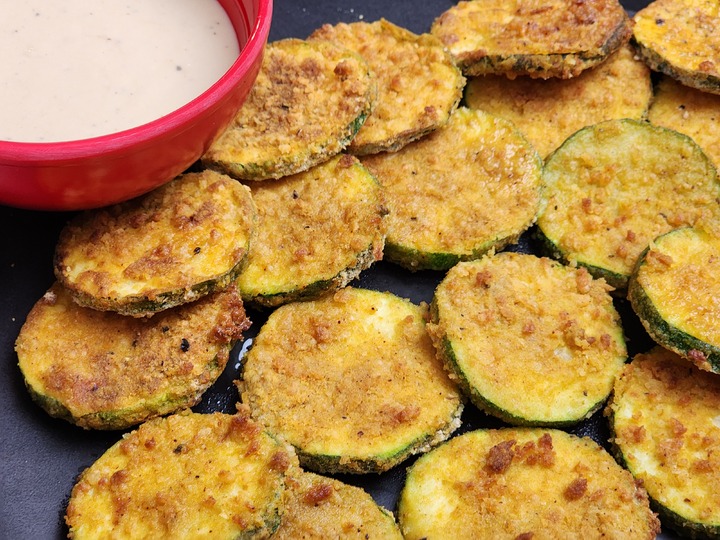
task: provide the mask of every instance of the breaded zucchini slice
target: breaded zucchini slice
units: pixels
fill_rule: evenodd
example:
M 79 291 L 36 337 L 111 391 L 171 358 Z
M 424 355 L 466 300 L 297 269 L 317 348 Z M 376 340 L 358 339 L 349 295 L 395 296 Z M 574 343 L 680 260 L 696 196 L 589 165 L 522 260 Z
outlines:
M 247 266 L 236 281 L 245 300 L 263 306 L 274 306 L 296 300 L 315 298 L 327 292 L 343 287 L 376 261 L 382 259 L 386 227 L 384 200 L 380 185 L 365 167 L 355 157 L 344 154 L 302 173 L 270 182 L 254 184 L 250 189 L 258 210 L 258 236 L 251 247 Z
M 697 90 L 687 87 L 667 76 L 663 76 L 655 87 L 655 94 L 648 112 L 648 120 L 653 124 L 676 130 L 689 136 L 698 144 L 713 162 L 716 168 L 720 168 L 720 96 Z
M 489 75 L 469 78 L 465 93 L 465 104 L 471 108 L 480 109 L 512 121 L 523 133 L 544 158 L 561 145 L 569 135 L 582 128 L 605 120 L 621 118 L 645 118 L 653 93 L 649 68 L 637 58 L 629 45 L 624 45 L 603 63 L 584 72 L 572 79 L 536 79 L 525 77 L 510 79 L 503 75 Z
M 144 316 L 197 299 L 214 291 L 227 288 L 242 270 L 255 228 L 256 210 L 249 189 L 227 176 L 211 171 L 184 174 L 147 195 L 109 207 L 85 212 L 72 219 L 61 231 L 54 256 L 54 271 L 58 280 L 79 304 L 99 310 L 117 312 L 125 315 Z
M 670 129 L 654 126 L 646 122 L 625 119 L 607 121 L 584 128 L 574 134 L 547 158 L 543 172 L 544 187 L 542 209 L 537 220 L 538 232 L 547 252 L 557 258 L 584 266 L 596 277 L 602 277 L 616 289 L 625 290 L 630 274 L 641 253 L 653 238 L 680 226 L 717 221 L 720 216 L 720 186 L 715 168 L 699 146 L 688 137 Z
M 720 59 L 717 54 L 720 47 L 720 17 L 717 0 L 655 0 L 634 15 L 633 40 L 641 57 L 652 69 L 666 74 L 679 81 L 684 85 L 715 94 L 720 94 Z
M 575 0 L 475 0 L 459 2 L 440 15 L 432 24 L 431 33 L 440 39 L 454 57 L 456 63 L 466 75 L 502 74 L 512 78 L 521 75 L 537 78 L 569 78 L 577 76 L 584 70 L 601 63 L 613 52 L 629 41 L 632 33 L 631 21 L 618 0 L 588 0 L 580 2 Z
M 279 525 L 286 498 L 285 478 L 296 460 L 292 450 L 266 433 L 260 425 L 252 421 L 247 413 L 240 411 L 236 415 L 184 413 L 151 420 L 123 437 L 80 475 L 72 491 L 65 518 L 69 531 L 69 538 L 77 540 L 100 538 L 187 539 L 220 538 L 231 540 L 269 538 Z
M 450 372 L 473 402 L 488 413 L 515 425 L 570 426 L 588 417 L 602 406 L 612 390 L 613 384 L 627 357 L 622 327 L 607 286 L 602 280 L 593 280 L 586 270 L 567 267 L 549 259 L 527 254 L 504 252 L 475 261 L 459 263 L 449 271 L 437 288 L 431 306 L 432 323 L 428 324 L 428 330 L 438 351 Z
M 460 394 L 443 369 L 425 329 L 425 309 L 390 293 L 348 287 L 319 300 L 287 304 L 276 309 L 261 328 L 245 360 L 239 388 L 242 400 L 251 408 L 254 418 L 295 447 L 302 466 L 323 473 L 365 473 L 386 471 L 414 454 L 425 451 L 447 438 L 459 425 L 463 402 Z
M 675 352 L 694 363 L 700 369 L 720 373 L 720 328 L 717 323 L 720 318 L 720 306 L 717 301 L 720 296 L 720 277 L 715 270 L 720 259 L 720 237 L 717 232 L 711 233 L 695 228 L 680 228 L 664 234 L 654 240 L 641 256 L 630 280 L 628 295 L 632 307 L 650 336 L 659 344 Z
M 385 151 L 393 151 L 445 124 L 462 97 L 465 80 L 440 42 L 429 34 L 416 34 L 383 19 L 373 22 L 339 23 L 333 26 L 326 24 L 311 34 L 309 41 L 330 41 L 359 53 L 368 63 L 378 82 L 378 99 L 374 110 L 348 147 L 350 152 L 357 155 L 363 155 Z
M 654 540 L 660 529 L 657 517 L 650 509 L 646 492 L 604 449 L 588 438 L 581 438 L 558 430 L 534 428 L 503 428 L 494 430 L 475 430 L 454 438 L 418 459 L 409 469 L 398 503 L 398 520 L 406 540 L 452 538 L 481 540 L 516 539 L 550 540 L 560 538 L 605 539 L 637 539 Z
M 365 540 L 369 539 L 386 540 L 402 540 L 402 536 L 392 513 L 377 504 L 369 494 L 362 489 L 331 478 L 303 471 L 298 474 L 288 477 L 288 500 L 280 527 L 273 536 L 273 540 L 323 540 L 330 539 Z
M 717 450 L 720 437 L 720 377 L 697 369 L 674 353 L 659 346 L 646 353 L 637 355 L 626 367 L 616 384 L 613 398 L 608 407 L 613 445 L 619 459 L 645 487 L 651 499 L 651 505 L 659 513 L 664 525 L 676 529 L 687 538 L 720 538 L 720 454 Z
M 66 290 L 56 283 L 32 308 L 18 336 L 15 346 L 21 371 L 30 394 L 49 414 L 88 429 L 123 429 L 159 415 L 167 414 L 196 404 L 203 393 L 222 373 L 233 345 L 250 325 L 235 287 L 209 295 L 195 302 L 167 310 L 149 319 L 133 318 L 83 307 L 72 301 Z
M 363 157 L 362 161 L 376 176 L 384 188 L 389 211 L 388 228 L 384 258 L 412 270 L 426 269 L 445 270 L 462 260 L 474 259 L 494 248 L 499 249 L 514 242 L 535 220 L 540 200 L 542 162 L 536 151 L 510 122 L 481 111 L 458 108 L 445 127 L 397 152 Z
M 230 126 L 208 150 L 202 158 L 203 165 L 224 172 L 238 179 L 256 181 L 276 178 L 304 171 L 339 153 L 349 144 L 371 112 L 377 96 L 377 82 L 364 59 L 354 52 L 331 43 L 306 41 L 293 38 L 268 43 L 258 77 L 246 101 Z

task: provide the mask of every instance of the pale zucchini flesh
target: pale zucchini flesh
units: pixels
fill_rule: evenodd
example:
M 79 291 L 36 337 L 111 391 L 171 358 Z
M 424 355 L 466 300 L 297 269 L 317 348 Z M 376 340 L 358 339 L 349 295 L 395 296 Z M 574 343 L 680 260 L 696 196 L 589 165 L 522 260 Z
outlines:
M 257 239 L 251 247 L 246 266 L 236 281 L 245 301 L 263 307 L 273 307 L 292 301 L 313 299 L 343 287 L 378 260 L 382 259 L 386 229 L 386 210 L 382 188 L 368 170 L 352 156 L 343 154 L 305 172 L 275 181 L 251 185 L 252 195 L 258 209 Z
M 230 350 L 249 326 L 241 298 L 234 287 L 191 303 L 162 312 L 147 320 L 99 311 L 77 305 L 59 284 L 55 284 L 33 307 L 21 329 L 15 345 L 20 369 L 27 387 L 34 400 L 52 416 L 61 418 L 86 429 L 124 429 L 152 418 L 195 405 L 202 395 L 221 374 L 228 360 Z
M 540 201 L 542 161 L 536 151 L 510 122 L 484 112 L 463 107 L 455 111 L 446 126 L 396 152 L 363 157 L 362 161 L 378 179 L 385 191 L 389 211 L 385 259 L 412 270 L 446 270 L 461 260 L 476 259 L 492 249 L 500 249 L 514 242 L 535 220 Z
M 720 238 L 717 234 L 693 228 L 680 228 L 664 234 L 654 240 L 648 249 L 644 251 L 631 277 L 628 295 L 632 306 L 648 333 L 658 343 L 687 359 L 703 370 L 720 373 L 720 332 L 717 326 L 720 310 L 715 300 L 720 294 L 720 281 L 714 269 L 720 257 Z
M 712 161 L 716 168 L 720 168 L 720 96 L 685 86 L 669 76 L 662 76 L 656 86 L 651 106 L 648 112 L 648 120 L 653 124 L 676 130 L 689 136 L 699 145 Z
M 321 473 L 364 473 L 386 471 L 416 453 L 425 451 L 447 438 L 458 426 L 464 400 L 436 357 L 432 343 L 425 330 L 423 308 L 392 294 L 348 287 L 322 299 L 283 305 L 272 312 L 260 330 L 243 362 L 242 380 L 238 384 L 242 402 L 249 406 L 255 418 L 296 448 L 302 466 Z
M 537 230 L 547 253 L 563 261 L 584 266 L 596 277 L 601 277 L 618 290 L 625 291 L 632 271 L 640 255 L 652 239 L 665 232 L 684 225 L 708 224 L 717 223 L 720 218 L 720 186 L 715 168 L 700 147 L 686 135 L 641 121 L 621 119 L 602 122 L 582 129 L 571 136 L 547 158 L 543 172 L 544 190 Z
M 72 490 L 65 518 L 71 539 L 118 538 L 158 539 L 171 538 L 246 540 L 268 538 L 279 526 L 286 499 L 285 478 L 296 461 L 291 449 L 271 437 L 244 412 L 234 414 L 200 414 L 186 412 L 147 422 L 118 441 L 81 474 Z
M 437 288 L 431 306 L 432 321 L 427 328 L 448 369 L 469 397 L 479 408 L 511 424 L 564 427 L 579 423 L 601 407 L 611 392 L 614 381 L 627 358 L 623 329 L 607 285 L 602 280 L 593 280 L 586 270 L 566 267 L 552 260 L 525 254 L 507 252 L 485 257 L 478 261 L 460 263 L 450 270 Z
M 299 471 L 288 478 L 287 483 L 289 492 L 288 501 L 280 526 L 272 538 L 276 540 L 314 539 L 319 540 L 333 538 L 353 540 L 377 539 L 382 540 L 402 540 L 402 536 L 392 513 L 376 503 L 369 493 L 360 488 L 332 478 L 305 471 Z
M 376 102 L 377 90 L 376 79 L 364 59 L 346 48 L 327 43 L 288 38 L 267 45 L 260 73 L 247 99 L 230 126 L 208 150 L 202 158 L 203 165 L 222 171 L 240 180 L 261 181 L 299 173 L 325 161 L 345 149 L 369 116 Z
M 643 485 L 650 496 L 652 505 L 660 515 L 663 524 L 680 532 L 684 538 L 720 538 L 720 511 L 717 502 L 720 492 L 720 458 L 716 450 L 720 432 L 718 413 L 720 409 L 720 380 L 717 375 L 700 370 L 673 352 L 658 346 L 646 353 L 638 354 L 624 370 L 616 385 L 613 398 L 608 408 L 613 446 L 619 460 Z
M 643 119 L 647 113 L 653 93 L 649 68 L 635 56 L 635 51 L 628 45 L 624 45 L 604 62 L 570 79 L 536 79 L 525 77 L 510 79 L 503 75 L 488 75 L 468 78 L 464 99 L 466 105 L 507 119 L 514 123 L 544 158 L 561 145 L 567 137 L 583 127 L 607 120 L 621 118 Z
M 115 311 L 124 315 L 147 316 L 171 307 L 196 300 L 209 293 L 227 288 L 242 270 L 255 229 L 256 209 L 249 190 L 228 176 L 212 171 L 184 174 L 152 192 L 124 203 L 83 213 L 70 220 L 61 232 L 55 251 L 54 268 L 56 277 L 78 303 L 99 310 Z
M 619 540 L 628 538 L 654 540 L 660 529 L 658 520 L 650 509 L 646 492 L 604 449 L 588 438 L 581 438 L 559 430 L 534 428 L 502 428 L 493 430 L 475 430 L 456 437 L 421 457 L 409 468 L 398 506 L 398 520 L 406 540 L 439 538 L 508 539 L 602 538 Z
M 378 88 L 377 104 L 363 126 L 349 144 L 348 151 L 356 155 L 364 155 L 387 151 L 395 151 L 445 124 L 462 97 L 465 79 L 439 41 L 429 34 L 417 34 L 383 19 L 372 22 L 339 23 L 335 25 L 325 24 L 312 33 L 308 40 L 329 41 L 348 48 L 360 54 L 368 63 L 377 80 Z

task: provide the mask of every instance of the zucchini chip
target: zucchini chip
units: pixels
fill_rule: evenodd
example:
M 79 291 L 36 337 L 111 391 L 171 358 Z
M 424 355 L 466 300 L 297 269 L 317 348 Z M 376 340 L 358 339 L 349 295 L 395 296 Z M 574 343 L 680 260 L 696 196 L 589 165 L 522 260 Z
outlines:
M 700 369 L 720 373 L 720 328 L 717 323 L 720 318 L 720 306 L 717 301 L 720 296 L 720 277 L 715 270 L 720 259 L 720 239 L 719 235 L 692 228 L 681 228 L 662 235 L 654 240 L 641 256 L 630 280 L 628 296 L 632 306 L 648 333 L 659 344 L 675 352 L 694 363 Z
M 122 438 L 81 474 L 72 491 L 65 518 L 71 539 L 120 538 L 164 539 L 169 538 L 206 538 L 237 539 L 268 538 L 278 528 L 286 497 L 285 479 L 288 472 L 298 466 L 291 449 L 279 443 L 241 411 L 235 415 L 183 413 L 149 421 Z
M 720 44 L 720 18 L 717 0 L 655 0 L 634 15 L 633 40 L 641 57 L 652 69 L 666 74 L 687 86 L 720 95 L 720 61 L 718 55 Z
M 425 451 L 447 438 L 459 425 L 463 405 L 460 393 L 444 371 L 425 329 L 425 309 L 390 293 L 348 287 L 320 300 L 287 304 L 276 309 L 261 328 L 244 362 L 242 380 L 238 384 L 242 400 L 251 408 L 254 417 L 274 433 L 294 446 L 304 467 L 322 473 L 368 473 L 388 470 L 413 454 Z
M 455 438 L 422 456 L 409 468 L 398 506 L 398 520 L 406 540 L 441 538 L 476 539 L 533 539 L 540 540 L 561 538 L 654 540 L 660 529 L 657 518 L 650 509 L 646 492 L 604 449 L 588 438 L 581 438 L 558 430 L 534 428 L 502 428 L 504 429 L 471 431 Z
M 619 459 L 648 491 L 653 508 L 659 513 L 664 525 L 679 531 L 684 538 L 720 538 L 720 454 L 717 450 L 720 437 L 720 377 L 700 370 L 667 349 L 656 347 L 649 352 L 637 355 L 626 367 L 616 384 L 613 398 L 608 408 L 614 449 Z
M 461 260 L 475 259 L 492 249 L 499 249 L 514 242 L 535 220 L 540 200 L 542 162 L 536 151 L 510 122 L 477 110 L 458 108 L 445 127 L 395 153 L 386 153 L 362 158 L 363 163 L 375 174 L 385 190 L 389 210 L 387 239 L 384 258 L 413 271 L 423 269 L 446 270 Z
M 202 158 L 202 163 L 238 179 L 259 181 L 294 174 L 308 169 L 339 153 L 349 144 L 371 112 L 377 95 L 377 84 L 364 59 L 352 51 L 329 43 L 311 42 L 290 38 L 271 43 L 267 45 L 261 70 L 250 94 L 230 126 L 209 149 Z
M 546 80 L 521 77 L 510 79 L 502 75 L 489 75 L 470 78 L 466 87 L 465 104 L 471 108 L 480 109 L 512 121 L 523 133 L 544 158 L 560 145 L 570 135 L 583 127 L 606 120 L 622 118 L 645 118 L 653 94 L 649 68 L 635 57 L 634 51 L 627 44 L 609 57 L 607 61 L 571 79 L 550 79 Z
M 601 63 L 630 39 L 632 32 L 631 21 L 618 0 L 475 0 L 462 1 L 451 7 L 433 22 L 430 32 L 443 42 L 465 75 L 470 76 L 492 74 L 505 75 L 511 78 L 522 75 L 538 78 L 569 78 L 577 76 L 584 70 Z
M 669 77 L 663 76 L 656 86 L 653 100 L 648 112 L 648 120 L 653 124 L 676 130 L 689 136 L 699 145 L 713 162 L 716 168 L 720 168 L 720 96 L 693 89 L 683 85 Z
M 568 426 L 579 422 L 600 408 L 610 394 L 615 379 L 628 357 L 619 316 L 613 305 L 608 286 L 601 280 L 593 280 L 586 270 L 566 267 L 552 260 L 519 253 L 505 252 L 476 261 L 460 263 L 450 270 L 436 290 L 431 307 L 432 321 L 428 330 L 439 353 L 463 390 L 479 408 L 512 424 L 521 425 Z
M 111 312 L 102 312 L 77 305 L 57 282 L 32 308 L 16 340 L 19 366 L 30 394 L 49 414 L 88 429 L 123 429 L 159 415 L 167 414 L 196 404 L 203 393 L 221 374 L 228 360 L 230 349 L 250 325 L 235 287 L 208 296 L 196 302 L 168 310 L 148 319 L 128 317 Z
M 288 478 L 289 497 L 280 527 L 273 536 L 273 540 L 323 539 L 364 540 L 370 539 L 387 540 L 402 540 L 402 536 L 392 513 L 379 506 L 364 489 L 306 471 L 298 474 Z
M 311 34 L 309 40 L 331 41 L 355 51 L 365 58 L 378 81 L 378 100 L 375 108 L 348 148 L 354 155 L 363 155 L 385 151 L 393 151 L 445 124 L 462 97 L 465 80 L 440 42 L 429 34 L 415 34 L 386 20 L 382 19 L 374 22 L 339 23 L 333 26 L 326 24 Z
M 363 165 L 354 157 L 343 154 L 302 173 L 270 182 L 254 184 L 250 189 L 258 210 L 258 235 L 250 250 L 247 266 L 236 281 L 245 300 L 261 306 L 275 306 L 295 300 L 315 298 L 330 291 L 343 287 L 376 261 L 382 259 L 386 225 L 386 212 L 380 185 Z
M 547 253 L 564 261 L 584 266 L 596 277 L 603 277 L 614 289 L 625 290 L 631 273 L 640 255 L 652 239 L 679 226 L 716 222 L 720 219 L 720 184 L 714 167 L 707 156 L 692 139 L 675 131 L 634 120 L 625 119 L 607 121 L 584 128 L 567 139 L 546 161 L 543 173 L 544 187 L 542 208 L 537 221 L 539 235 Z
M 54 268 L 57 279 L 79 304 L 95 309 L 140 317 L 195 300 L 214 291 L 227 288 L 242 270 L 255 228 L 256 210 L 249 189 L 227 176 L 211 171 L 183 175 L 142 197 L 120 204 L 79 214 L 62 229 L 55 251 Z

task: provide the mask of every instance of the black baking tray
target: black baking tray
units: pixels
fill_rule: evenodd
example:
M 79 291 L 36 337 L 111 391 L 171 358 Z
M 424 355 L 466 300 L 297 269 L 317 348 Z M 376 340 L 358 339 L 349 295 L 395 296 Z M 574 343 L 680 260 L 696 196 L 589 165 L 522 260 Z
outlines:
M 60 230 L 74 212 L 37 212 L 0 206 L 0 398 L 0 540 L 32 539 L 36 540 L 65 538 L 67 531 L 63 519 L 70 491 L 78 475 L 123 435 L 121 431 L 101 432 L 83 430 L 61 420 L 51 418 L 32 401 L 24 386 L 14 350 L 14 342 L 29 310 L 53 282 L 52 255 Z M 271 41 L 287 37 L 303 38 L 324 23 L 371 21 L 383 18 L 418 33 L 427 32 L 433 20 L 452 5 L 452 1 L 428 0 L 422 2 L 375 0 L 354 1 L 348 0 L 276 0 L 270 36 Z M 387 262 L 379 262 L 360 276 L 352 285 L 390 291 L 416 302 L 430 302 L 435 288 L 445 274 L 429 271 L 411 273 Z M 240 343 L 235 348 L 223 374 L 194 409 L 200 412 L 220 411 L 233 413 L 239 397 L 233 382 L 239 375 L 241 348 L 249 343 Z M 394 510 L 410 460 L 383 474 L 338 476 L 341 480 L 363 487 L 384 507 Z M 622 318 L 631 354 L 645 350 L 652 344 L 625 301 L 617 298 L 616 304 Z M 599 413 L 570 431 L 591 437 L 602 444 L 606 444 L 608 433 L 605 419 Z M 467 405 L 460 433 L 480 427 L 497 427 L 503 424 Z M 539 253 L 528 232 L 510 249 L 530 253 Z M 254 338 L 266 315 L 248 310 L 253 325 L 246 335 L 246 342 Z M 623 5 L 631 12 L 643 7 L 647 2 L 627 0 Z

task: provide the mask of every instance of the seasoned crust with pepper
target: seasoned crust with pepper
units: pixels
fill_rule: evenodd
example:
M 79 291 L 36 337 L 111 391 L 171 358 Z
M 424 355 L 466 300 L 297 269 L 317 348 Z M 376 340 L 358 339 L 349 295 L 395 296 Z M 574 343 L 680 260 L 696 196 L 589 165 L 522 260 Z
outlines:
M 629 41 L 632 33 L 631 21 L 621 4 L 616 0 L 475 0 L 459 2 L 438 17 L 432 24 L 431 33 L 442 41 L 466 75 L 502 74 L 512 78 L 519 75 L 541 78 L 569 78 L 577 76 L 584 70 L 604 62 L 610 54 Z
M 251 185 L 252 195 L 258 209 L 258 235 L 250 249 L 247 265 L 237 280 L 240 291 L 246 301 L 263 306 L 275 306 L 295 300 L 314 298 L 344 286 L 382 257 L 386 227 L 384 197 L 380 186 L 372 175 L 352 156 L 343 154 L 302 173 L 274 181 Z
M 62 287 L 56 283 L 33 307 L 21 329 L 15 345 L 21 371 L 30 394 L 50 415 L 61 418 L 85 428 L 100 429 L 123 429 L 155 416 L 166 414 L 196 404 L 203 393 L 221 374 L 228 360 L 230 349 L 249 325 L 240 296 L 234 287 L 207 296 L 195 302 L 164 311 L 151 318 L 135 318 L 78 306 Z
M 720 183 L 714 166 L 698 145 L 687 136 L 672 130 L 629 119 L 605 121 L 582 129 L 569 138 L 547 158 L 543 172 L 544 187 L 542 208 L 537 221 L 541 241 L 548 253 L 557 258 L 584 266 L 596 277 L 602 277 L 616 289 L 624 291 L 637 260 L 650 241 L 663 233 L 678 227 L 717 223 L 720 219 Z
M 328 539 L 361 540 L 373 539 L 384 540 L 401 540 L 402 536 L 392 513 L 379 506 L 366 491 L 338 480 L 302 471 L 289 477 L 287 483 L 289 492 L 286 507 L 280 527 L 272 538 L 276 540 L 324 540 Z
M 582 438 L 557 430 L 533 428 L 504 428 L 495 430 L 477 430 L 458 436 L 418 459 L 409 469 L 398 505 L 398 519 L 405 539 L 446 538 L 554 540 L 558 538 L 654 540 L 661 526 L 650 509 L 646 492 L 604 449 L 588 438 Z
M 720 95 L 720 17 L 717 0 L 655 0 L 636 13 L 634 17 L 633 40 L 641 57 L 652 69 L 666 74 L 687 86 Z
M 593 280 L 586 270 L 567 267 L 549 259 L 521 253 L 505 252 L 487 256 L 478 261 L 460 263 L 451 269 L 436 289 L 431 308 L 432 323 L 428 325 L 428 330 L 438 351 L 450 371 L 473 402 L 487 412 L 513 424 L 524 425 L 568 426 L 587 418 L 605 402 L 627 357 L 622 327 L 607 286 L 603 281 Z
M 720 259 L 720 230 L 712 232 L 686 227 L 673 230 L 656 238 L 642 254 L 630 278 L 628 297 L 635 312 L 650 336 L 659 344 L 687 359 L 703 370 L 720 373 L 720 328 L 717 323 L 720 318 L 720 306 L 717 301 L 720 296 L 720 275 L 714 270 Z
M 55 251 L 54 268 L 57 279 L 79 304 L 99 310 L 115 311 L 124 315 L 147 316 L 170 307 L 195 300 L 214 291 L 227 288 L 242 270 L 255 228 L 256 210 L 249 189 L 227 176 L 211 171 L 183 175 L 144 196 L 109 207 L 85 212 L 72 219 L 62 230 Z
M 621 118 L 641 119 L 645 117 L 653 95 L 649 68 L 641 61 L 636 58 L 632 48 L 628 45 L 622 47 L 601 64 L 585 71 L 573 79 L 535 79 L 527 77 L 508 78 L 502 75 L 487 75 L 468 79 L 465 95 L 465 105 L 475 109 L 480 109 L 512 121 L 544 158 L 561 145 L 566 138 L 579 129 L 606 120 Z
M 720 96 L 688 87 L 667 76 L 663 76 L 655 87 L 655 92 L 648 114 L 648 120 L 653 124 L 669 128 L 690 136 L 703 150 L 713 162 L 716 168 L 720 169 Z
M 378 82 L 378 98 L 375 108 L 348 148 L 352 154 L 363 155 L 385 151 L 393 151 L 445 124 L 461 98 L 465 80 L 440 42 L 428 34 L 417 35 L 386 20 L 382 19 L 371 23 L 365 22 L 326 24 L 311 34 L 309 40 L 330 41 L 356 51 L 367 61 Z
M 341 152 L 351 141 L 372 111 L 377 96 L 377 82 L 364 59 L 350 50 L 330 43 L 305 41 L 291 38 L 273 42 L 267 45 L 262 67 L 247 99 L 230 126 L 209 149 L 202 159 L 204 165 L 224 172 L 238 179 L 256 181 L 277 178 L 306 170 Z
M 279 525 L 286 498 L 285 482 L 288 472 L 297 466 L 292 449 L 272 438 L 241 409 L 237 414 L 199 414 L 187 412 L 151 420 L 124 436 L 81 474 L 72 491 L 65 518 L 71 539 L 78 540 L 98 538 L 139 538 L 152 539 L 181 538 L 268 539 Z
M 458 426 L 463 404 L 460 394 L 443 369 L 425 329 L 425 309 L 390 293 L 348 287 L 319 300 L 287 304 L 276 309 L 261 328 L 244 362 L 242 380 L 238 384 L 242 401 L 250 407 L 254 418 L 295 447 L 302 466 L 320 473 L 368 473 L 388 470 L 413 454 L 425 451 L 448 437 Z
M 446 126 L 396 152 L 363 157 L 362 161 L 376 176 L 384 189 L 389 209 L 385 259 L 413 270 L 425 269 L 446 270 L 461 260 L 475 259 L 493 248 L 498 249 L 514 242 L 535 220 L 540 200 L 542 162 L 536 151 L 510 122 L 481 111 L 459 108 L 454 112 Z
M 700 370 L 669 350 L 656 346 L 649 352 L 637 355 L 626 367 L 615 385 L 614 396 L 607 409 L 610 420 L 613 445 L 619 459 L 644 486 L 664 523 L 690 538 L 718 538 L 720 534 L 720 455 L 717 450 L 720 439 L 720 377 Z

